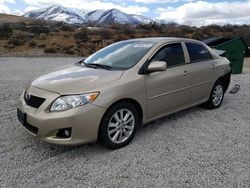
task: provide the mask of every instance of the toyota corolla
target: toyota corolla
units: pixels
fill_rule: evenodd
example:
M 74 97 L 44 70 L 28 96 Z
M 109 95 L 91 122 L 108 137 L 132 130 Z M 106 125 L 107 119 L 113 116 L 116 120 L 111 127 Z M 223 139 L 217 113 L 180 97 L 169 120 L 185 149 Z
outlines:
M 116 149 L 126 146 L 133 138 L 139 125 L 147 123 L 167 115 L 201 104 L 211 110 L 220 107 L 225 93 L 230 83 L 231 69 L 230 63 L 226 58 L 218 56 L 214 51 L 200 41 L 178 38 L 146 38 L 123 41 L 111 45 L 97 52 L 83 60 L 60 70 L 57 70 L 35 79 L 23 92 L 18 103 L 18 118 L 24 127 L 33 135 L 44 141 L 56 144 L 71 145 L 83 144 L 98 141 L 112 149 Z

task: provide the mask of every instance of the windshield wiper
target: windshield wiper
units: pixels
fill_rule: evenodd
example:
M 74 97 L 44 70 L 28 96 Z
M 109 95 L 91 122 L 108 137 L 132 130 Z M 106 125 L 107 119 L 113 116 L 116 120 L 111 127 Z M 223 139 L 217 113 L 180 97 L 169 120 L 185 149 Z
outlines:
M 102 68 L 107 70 L 111 70 L 113 68 L 107 65 L 101 64 L 88 63 L 90 64 L 84 63 L 88 66 L 89 65 L 90 66 Z
M 93 65 L 95 64 L 92 65 L 85 63 L 85 59 L 78 61 L 78 64 L 82 64 L 88 67 L 95 68 L 96 68 L 98 67 Z
M 83 64 L 88 67 L 95 68 L 102 68 L 107 70 L 111 70 L 113 68 L 107 65 L 101 64 L 87 63 L 85 63 L 85 58 L 83 59 L 78 62 L 79 64 Z

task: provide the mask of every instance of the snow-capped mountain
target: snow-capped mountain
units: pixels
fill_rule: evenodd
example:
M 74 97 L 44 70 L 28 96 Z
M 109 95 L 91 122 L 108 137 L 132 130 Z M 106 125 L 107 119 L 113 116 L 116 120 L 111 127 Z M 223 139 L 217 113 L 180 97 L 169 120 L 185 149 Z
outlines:
M 112 9 L 108 10 L 97 10 L 90 12 L 85 15 L 85 19 L 89 22 L 94 22 L 97 24 L 95 25 L 103 26 L 113 24 L 125 24 L 136 25 L 140 24 L 140 21 L 129 15 L 119 10 L 115 9 Z
M 121 11 L 116 9 L 104 10 L 99 10 L 91 11 L 75 9 L 70 9 L 59 5 L 55 5 L 50 7 L 33 11 L 30 11 L 24 14 L 25 17 L 48 20 L 64 22 L 71 24 L 81 24 L 86 25 L 90 23 L 95 25 L 98 26 L 106 26 L 112 24 L 124 24 L 135 25 L 144 24 L 159 23 L 159 22 L 141 15 L 137 15 L 133 14 L 134 15 L 127 14 Z
M 145 24 L 151 24 L 156 22 L 156 21 L 150 18 L 140 15 L 134 14 L 129 15 L 131 16 L 140 22 L 140 23 Z
M 160 24 L 164 24 L 165 25 L 169 23 L 167 20 L 156 19 L 152 19 L 157 23 Z
M 55 21 L 65 22 L 71 24 L 81 24 L 86 22 L 83 17 L 79 15 L 73 11 L 62 6 L 56 5 L 46 8 L 33 11 L 30 11 L 24 14 L 25 17 L 40 19 Z
M 93 10 L 95 11 L 91 11 L 85 14 L 84 17 L 88 22 L 97 22 L 102 16 L 106 11 L 107 10 Z

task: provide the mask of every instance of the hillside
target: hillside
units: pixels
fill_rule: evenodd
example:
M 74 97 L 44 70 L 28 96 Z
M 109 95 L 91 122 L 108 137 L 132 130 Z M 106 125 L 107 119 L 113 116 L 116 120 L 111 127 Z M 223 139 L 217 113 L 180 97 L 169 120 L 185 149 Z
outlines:
M 199 28 L 179 25 L 173 23 L 164 25 L 160 25 L 152 23 L 148 24 L 141 24 L 136 26 L 132 26 L 127 24 L 111 24 L 110 26 L 102 27 L 80 26 L 67 24 L 59 22 L 45 21 L 17 16 L 4 15 L 0 14 L 0 56 L 41 56 L 56 55 L 87 56 L 101 48 L 113 43 L 117 41 L 135 38 L 148 37 L 181 37 L 192 38 L 202 40 L 212 37 L 225 36 L 242 36 L 250 47 L 250 25 L 244 25 L 240 26 L 234 25 L 227 25 L 223 26 L 213 25 Z
M 0 12 L 0 24 L 3 23 L 15 23 L 22 22 L 29 23 L 33 21 L 35 20 L 26 17 L 20 16 L 11 15 L 5 14 L 1 14 Z

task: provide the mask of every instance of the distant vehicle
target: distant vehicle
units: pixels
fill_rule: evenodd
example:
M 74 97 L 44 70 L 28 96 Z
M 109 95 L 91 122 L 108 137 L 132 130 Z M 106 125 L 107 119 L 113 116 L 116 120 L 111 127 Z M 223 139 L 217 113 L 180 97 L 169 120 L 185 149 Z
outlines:
M 98 141 L 112 149 L 117 149 L 126 146 L 134 137 L 138 126 L 170 114 L 201 104 L 211 109 L 219 108 L 230 82 L 231 70 L 230 62 L 225 58 L 218 55 L 203 43 L 195 40 L 178 38 L 144 38 L 124 41 L 113 44 L 95 53 L 84 60 L 61 70 L 55 71 L 40 77 L 32 82 L 25 90 L 21 96 L 18 105 L 18 118 L 28 131 L 44 141 L 57 144 L 70 145 L 83 144 Z

